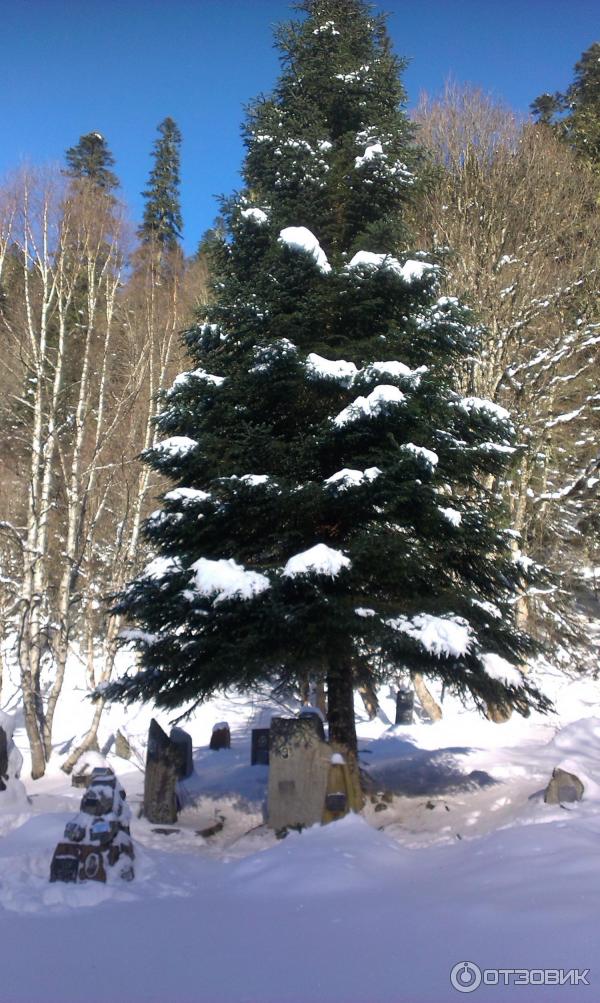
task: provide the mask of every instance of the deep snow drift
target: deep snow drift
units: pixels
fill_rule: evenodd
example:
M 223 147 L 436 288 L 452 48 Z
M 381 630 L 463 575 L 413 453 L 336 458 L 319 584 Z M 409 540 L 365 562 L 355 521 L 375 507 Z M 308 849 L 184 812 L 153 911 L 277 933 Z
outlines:
M 483 1001 L 595 999 L 600 941 L 597 918 L 600 884 L 600 682 L 567 680 L 546 667 L 538 680 L 556 701 L 557 715 L 492 725 L 446 697 L 443 722 L 392 728 L 393 701 L 384 691 L 379 719 L 359 723 L 361 758 L 373 781 L 373 796 L 363 814 L 279 840 L 262 824 L 268 768 L 250 766 L 250 728 L 268 724 L 271 714 L 294 711 L 261 697 L 218 699 L 203 707 L 188 726 L 194 738 L 196 775 L 181 787 L 186 806 L 169 836 L 137 816 L 142 790 L 142 762 L 150 710 L 111 708 L 102 724 L 101 745 L 120 727 L 135 750 L 132 762 L 106 754 L 124 786 L 133 812 L 132 834 L 136 847 L 136 879 L 130 884 L 73 886 L 48 883 L 50 858 L 67 820 L 77 811 L 80 794 L 58 768 L 80 724 L 92 714 L 74 685 L 59 711 L 56 755 L 44 780 L 33 783 L 27 778 L 27 749 L 19 716 L 14 736 L 26 759 L 23 777 L 30 800 L 0 802 L 0 998 L 3 1003 L 306 1003 L 438 1003 L 463 997 L 449 982 L 453 966 L 471 961 L 483 969 L 589 969 L 589 986 L 480 986 L 468 998 Z M 563 806 L 544 805 L 540 793 L 558 764 L 579 775 L 585 786 L 584 801 Z M 208 751 L 212 726 L 223 719 L 232 725 L 232 750 Z M 220 819 L 224 829 L 207 839 L 196 833 Z

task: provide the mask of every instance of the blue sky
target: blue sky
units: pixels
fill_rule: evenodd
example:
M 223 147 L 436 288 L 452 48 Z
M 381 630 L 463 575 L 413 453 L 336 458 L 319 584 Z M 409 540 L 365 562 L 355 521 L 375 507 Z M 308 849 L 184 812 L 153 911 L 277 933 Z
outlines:
M 64 151 L 83 133 L 95 130 L 103 132 L 116 158 L 124 196 L 137 220 L 141 214 L 140 192 L 146 183 L 157 122 L 170 114 L 183 130 L 182 195 L 186 251 L 192 251 L 217 212 L 214 196 L 238 188 L 242 149 L 240 130 L 245 102 L 271 88 L 278 71 L 277 55 L 272 45 L 272 25 L 290 16 L 286 0 L 5 0 L 1 3 L 3 48 L 0 174 L 21 162 L 62 161 Z M 411 104 L 422 90 L 438 92 L 447 77 L 478 83 L 523 113 L 539 93 L 563 88 L 571 81 L 574 62 L 599 35 L 598 0 L 388 0 L 377 7 L 390 13 L 389 26 L 397 53 L 412 60 L 404 78 Z

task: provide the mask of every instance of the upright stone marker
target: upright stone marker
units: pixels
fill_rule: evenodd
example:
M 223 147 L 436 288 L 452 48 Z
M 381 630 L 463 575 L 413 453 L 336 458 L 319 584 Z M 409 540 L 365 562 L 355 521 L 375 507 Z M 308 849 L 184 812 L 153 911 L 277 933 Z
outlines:
M 180 747 L 171 740 L 156 721 L 152 719 L 149 730 L 144 789 L 144 815 L 151 822 L 157 824 L 172 824 L 177 821 L 177 808 L 176 787 L 181 760 Z
M 8 779 L 8 742 L 6 733 L 0 725 L 0 791 L 6 790 L 6 782 Z
M 269 751 L 270 743 L 270 728 L 256 728 L 252 730 L 251 747 L 251 765 L 269 765 L 270 757 Z
M 170 734 L 170 741 L 175 744 L 179 752 L 178 779 L 188 779 L 194 773 L 192 737 L 186 731 L 178 727 L 172 727 Z
M 322 738 L 322 722 L 314 715 L 305 715 L 297 719 L 272 718 L 270 732 L 270 762 L 268 796 L 268 825 L 275 830 L 296 826 L 309 826 L 321 822 L 325 800 L 331 755 L 331 748 Z
M 395 725 L 411 725 L 413 722 L 414 706 L 414 692 L 406 688 L 400 688 L 397 693 L 396 702 L 396 710 Z
M 214 751 L 217 751 L 223 749 L 229 749 L 231 745 L 231 741 L 229 724 L 226 722 L 219 722 L 213 726 L 213 728 L 209 748 Z
M 304 705 L 299 712 L 299 718 L 303 718 L 307 717 L 312 719 L 317 733 L 322 740 L 325 741 L 324 716 L 319 709 L 310 705 Z

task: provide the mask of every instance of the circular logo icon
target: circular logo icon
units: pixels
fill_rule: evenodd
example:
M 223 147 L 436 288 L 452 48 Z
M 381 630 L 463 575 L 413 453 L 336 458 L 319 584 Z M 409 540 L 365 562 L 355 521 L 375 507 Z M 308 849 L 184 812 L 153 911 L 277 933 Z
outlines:
M 450 978 L 452 986 L 460 992 L 472 992 L 481 984 L 482 976 L 480 968 L 475 964 L 471 962 L 462 962 L 455 965 L 452 970 Z

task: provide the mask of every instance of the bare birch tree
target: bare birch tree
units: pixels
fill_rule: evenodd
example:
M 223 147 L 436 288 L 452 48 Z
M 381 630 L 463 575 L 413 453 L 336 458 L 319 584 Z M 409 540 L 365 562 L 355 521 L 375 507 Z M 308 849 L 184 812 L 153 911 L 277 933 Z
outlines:
M 107 595 L 120 589 L 134 573 L 140 558 L 140 529 L 160 486 L 138 457 L 153 444 L 160 396 L 182 366 L 184 354 L 179 333 L 205 295 L 206 281 L 193 262 L 188 268 L 178 250 L 159 259 L 148 245 L 134 257 L 134 269 L 124 283 L 126 228 L 120 204 L 84 180 L 68 181 L 57 171 L 23 172 L 0 192 L 0 325 L 2 336 L 0 466 L 4 489 L 0 503 L 0 607 L 3 631 L 14 631 L 33 777 L 42 776 L 52 749 L 52 728 L 70 654 L 84 652 L 86 683 L 90 691 L 110 678 L 116 653 L 120 619 L 106 615 Z M 104 703 L 100 700 L 91 711 L 91 723 L 64 766 L 68 771 L 82 751 L 95 743 Z
M 26 727 L 32 755 L 32 776 L 41 777 L 51 752 L 52 719 L 63 682 L 68 648 L 76 613 L 76 587 L 89 538 L 86 518 L 107 423 L 117 418 L 106 414 L 106 374 L 120 262 L 115 202 L 83 185 L 66 187 L 58 172 L 24 173 L 14 187 L 17 209 L 12 237 L 20 262 L 20 284 L 2 317 L 14 387 L 10 397 L 17 423 L 21 458 L 28 461 L 28 476 L 21 479 L 22 563 L 17 599 L 19 605 L 18 652 Z M 44 659 L 48 665 L 48 680 L 43 680 Z
M 104 542 L 103 574 L 90 580 L 86 603 L 85 627 L 89 685 L 91 689 L 99 688 L 110 679 L 114 666 L 121 621 L 118 616 L 103 616 L 104 597 L 99 594 L 103 583 L 109 581 L 111 592 L 119 592 L 134 574 L 141 562 L 140 537 L 143 520 L 148 514 L 160 484 L 147 465 L 140 462 L 139 455 L 157 442 L 155 421 L 161 405 L 161 396 L 182 367 L 184 355 L 180 333 L 203 289 L 193 268 L 187 276 L 180 252 L 176 249 L 167 256 L 155 254 L 152 245 L 138 250 L 133 273 L 121 301 L 122 325 L 121 349 L 128 372 L 128 404 L 127 421 L 119 428 L 120 454 L 118 475 L 114 480 L 109 501 L 112 518 L 110 543 Z M 61 768 L 69 773 L 80 755 L 95 744 L 105 702 L 101 697 L 96 702 L 90 725 L 83 739 L 73 750 Z
M 469 392 L 498 401 L 510 409 L 526 448 L 508 491 L 514 526 L 534 555 L 562 570 L 580 559 L 582 542 L 578 510 L 597 463 L 598 395 L 596 374 L 600 358 L 598 332 L 599 314 L 597 292 L 600 269 L 600 219 L 591 180 L 548 129 L 518 121 L 512 112 L 477 90 L 449 85 L 440 101 L 422 100 L 416 115 L 422 140 L 439 168 L 438 180 L 425 196 L 414 219 L 422 240 L 441 250 L 447 260 L 448 288 L 466 298 L 488 330 L 483 345 L 462 378 Z M 555 602 L 553 614 L 561 628 L 568 626 Z

